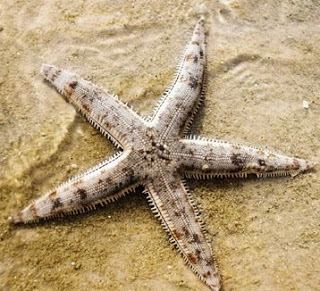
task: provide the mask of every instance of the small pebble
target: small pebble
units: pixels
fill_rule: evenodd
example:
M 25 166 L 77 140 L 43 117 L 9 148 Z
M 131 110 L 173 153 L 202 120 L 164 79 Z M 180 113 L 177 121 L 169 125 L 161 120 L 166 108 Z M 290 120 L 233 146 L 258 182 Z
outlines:
M 305 100 L 303 100 L 303 107 L 304 109 L 308 109 L 309 107 L 309 102 Z
M 72 262 L 71 261 L 71 266 L 76 270 L 80 269 L 81 268 L 81 264 L 80 263 Z
M 0 32 L 3 31 L 4 28 L 1 26 L 0 27 Z
M 79 168 L 78 167 L 78 165 L 76 164 L 72 164 L 71 163 L 70 168 L 75 169 Z

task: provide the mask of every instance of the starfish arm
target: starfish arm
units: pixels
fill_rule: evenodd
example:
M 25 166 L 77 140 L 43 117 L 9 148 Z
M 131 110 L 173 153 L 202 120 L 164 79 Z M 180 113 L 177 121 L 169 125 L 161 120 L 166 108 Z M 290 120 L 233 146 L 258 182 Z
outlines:
M 82 174 L 71 179 L 53 190 L 48 192 L 36 200 L 16 215 L 10 218 L 13 223 L 25 223 L 38 221 L 41 219 L 46 219 L 65 215 L 66 214 L 74 214 L 88 210 L 94 209 L 98 204 L 103 205 L 116 200 L 137 187 L 138 180 L 133 174 L 134 168 L 131 161 L 129 152 L 124 152 L 116 155 L 101 163 Z M 138 166 L 137 162 L 134 166 Z
M 152 123 L 160 133 L 160 139 L 165 140 L 171 137 L 176 137 L 186 129 L 190 122 L 190 117 L 193 116 L 201 100 L 203 87 L 205 64 L 205 49 L 204 20 L 202 19 L 197 23 L 190 41 L 185 50 L 181 63 L 178 68 L 175 79 L 170 88 L 165 93 L 161 99 L 152 119 Z
M 291 175 L 293 176 L 313 168 L 314 164 L 305 160 L 273 152 L 267 149 L 262 149 L 219 140 L 215 140 L 203 139 L 199 137 L 195 137 L 192 139 L 184 139 L 180 140 L 179 150 L 176 155 L 181 162 L 181 166 L 186 176 L 201 179 L 205 178 L 240 177 L 245 177 L 249 174 L 254 174 L 258 177 L 265 177 Z
M 98 129 L 113 142 L 116 146 L 121 147 L 128 144 L 133 143 L 135 139 L 139 139 L 139 132 L 144 126 L 144 122 L 141 117 L 125 104 L 120 101 L 117 97 L 103 91 L 102 89 L 88 81 L 82 79 L 76 74 L 63 70 L 51 65 L 43 64 L 41 70 L 42 74 L 61 94 L 65 96 L 67 100 L 74 105 L 76 109 L 82 113 L 89 121 L 94 126 Z M 129 135 L 130 132 L 135 132 L 135 135 Z
M 220 279 L 213 258 L 211 248 L 205 237 L 199 212 L 189 192 L 181 179 L 163 171 L 153 182 L 149 182 L 146 186 L 146 191 L 148 194 L 148 199 L 155 214 L 160 220 L 165 230 L 169 233 L 170 240 L 177 248 L 182 255 L 188 265 L 199 277 L 199 278 L 213 290 L 220 290 Z

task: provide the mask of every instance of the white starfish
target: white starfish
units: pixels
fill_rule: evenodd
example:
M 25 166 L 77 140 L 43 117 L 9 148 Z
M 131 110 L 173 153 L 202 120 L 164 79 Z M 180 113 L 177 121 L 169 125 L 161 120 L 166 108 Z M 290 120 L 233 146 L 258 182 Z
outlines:
M 43 65 L 41 71 L 45 78 L 97 128 L 106 136 L 108 136 L 121 151 L 117 155 L 107 159 L 85 173 L 73 178 L 60 186 L 37 199 L 10 220 L 14 223 L 25 223 L 92 209 L 100 204 L 105 205 L 132 191 L 139 185 L 144 186 L 153 211 L 169 234 L 170 240 L 182 255 L 187 264 L 199 277 L 208 286 L 213 290 L 220 290 L 221 284 L 210 246 L 206 240 L 199 213 L 191 195 L 188 191 L 183 177 L 202 178 L 245 177 L 249 174 L 254 174 L 259 177 L 285 175 L 289 174 L 294 175 L 313 167 L 312 163 L 293 157 L 289 157 L 269 151 L 223 141 L 205 139 L 197 137 L 189 138 L 185 136 L 203 98 L 205 69 L 205 47 L 204 20 L 200 19 L 197 23 L 190 42 L 187 46 L 173 83 L 164 94 L 152 117 L 144 119 L 111 94 L 72 73 L 62 70 L 50 65 Z

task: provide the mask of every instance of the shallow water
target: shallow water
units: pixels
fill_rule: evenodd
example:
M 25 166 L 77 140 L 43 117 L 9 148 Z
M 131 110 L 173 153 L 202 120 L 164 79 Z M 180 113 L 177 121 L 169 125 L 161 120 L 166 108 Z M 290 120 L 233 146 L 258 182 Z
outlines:
M 183 49 L 199 13 L 206 13 L 208 68 L 208 88 L 205 104 L 195 125 L 194 132 L 203 135 L 263 145 L 319 162 L 320 115 L 319 86 L 320 63 L 320 7 L 317 1 L 264 1 L 259 4 L 254 1 L 155 1 L 150 4 L 139 1 L 89 1 L 66 4 L 59 1 L 32 1 L 26 4 L 22 1 L 1 1 L 0 9 L 0 102 L 0 290 L 86 290 L 206 290 L 167 242 L 166 235 L 149 210 L 147 203 L 140 191 L 107 208 L 84 215 L 34 226 L 10 228 L 7 222 L 8 216 L 45 191 L 114 152 L 112 145 L 102 137 L 65 102 L 62 97 L 46 84 L 38 72 L 42 63 L 51 63 L 72 70 L 117 94 L 143 114 L 149 113 L 173 75 L 177 59 Z M 190 186 L 202 206 L 209 233 L 226 290 L 315 290 L 320 284 L 320 235 L 319 231 L 320 207 L 320 170 L 299 177 L 245 181 L 229 180 L 210 182 L 190 182 Z M 302 107 L 303 99 L 310 103 L 308 110 Z

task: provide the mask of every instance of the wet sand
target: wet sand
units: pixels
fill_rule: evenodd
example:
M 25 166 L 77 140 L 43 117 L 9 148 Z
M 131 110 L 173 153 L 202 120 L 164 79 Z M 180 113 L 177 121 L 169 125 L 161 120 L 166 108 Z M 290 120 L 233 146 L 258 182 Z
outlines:
M 151 213 L 141 190 L 106 208 L 80 216 L 27 227 L 9 227 L 6 218 L 42 193 L 115 152 L 113 146 L 96 132 L 59 94 L 45 83 L 39 73 L 41 63 L 50 63 L 76 72 L 99 85 L 117 94 L 142 114 L 149 114 L 162 92 L 170 82 L 180 55 L 199 14 L 206 14 L 208 65 L 208 88 L 204 108 L 200 112 L 193 131 L 197 134 L 269 147 L 308 159 L 320 161 L 320 82 L 320 6 L 316 1 L 234 1 L 154 1 L 150 3 L 139 1 L 84 1 L 67 4 L 59 1 L 32 1 L 27 4 L 22 1 L 1 1 L 0 7 L 0 290 L 208 290 L 184 264 L 179 255 L 171 249 L 165 233 Z M 226 290 L 316 290 L 320 283 L 320 234 L 319 230 L 320 208 L 320 170 L 294 178 L 233 180 L 206 182 L 188 182 L 201 206 Z M 303 100 L 309 101 L 309 109 L 302 108 Z

